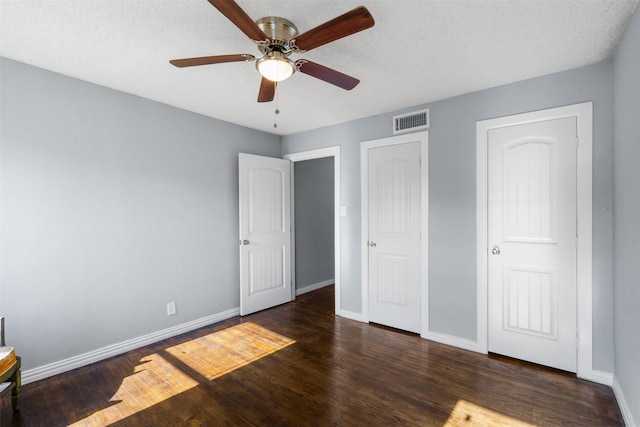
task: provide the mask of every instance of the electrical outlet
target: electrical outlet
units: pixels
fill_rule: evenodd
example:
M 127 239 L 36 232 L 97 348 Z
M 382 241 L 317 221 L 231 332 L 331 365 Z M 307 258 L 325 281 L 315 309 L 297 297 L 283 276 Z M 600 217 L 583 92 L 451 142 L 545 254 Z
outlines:
M 175 302 L 171 302 L 167 304 L 167 314 L 168 316 L 175 315 L 176 313 L 176 304 Z

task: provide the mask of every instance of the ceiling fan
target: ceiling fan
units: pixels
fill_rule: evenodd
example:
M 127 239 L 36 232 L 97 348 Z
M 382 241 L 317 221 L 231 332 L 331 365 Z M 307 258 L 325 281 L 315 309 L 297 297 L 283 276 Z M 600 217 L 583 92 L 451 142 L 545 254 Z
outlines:
M 168 61 L 176 67 L 185 67 L 232 62 L 256 61 L 256 67 L 262 76 L 257 102 L 269 102 L 274 99 L 277 83 L 288 78 L 296 71 L 306 74 L 347 90 L 351 90 L 359 83 L 358 79 L 327 67 L 304 59 L 299 59 L 294 62 L 288 57 L 293 53 L 303 53 L 328 43 L 369 28 L 374 25 L 374 19 L 366 8 L 361 6 L 354 9 L 301 34 L 293 23 L 283 18 L 272 16 L 261 18 L 254 22 L 234 0 L 207 0 L 254 42 L 263 56 L 258 58 L 250 54 L 237 54 L 177 59 Z

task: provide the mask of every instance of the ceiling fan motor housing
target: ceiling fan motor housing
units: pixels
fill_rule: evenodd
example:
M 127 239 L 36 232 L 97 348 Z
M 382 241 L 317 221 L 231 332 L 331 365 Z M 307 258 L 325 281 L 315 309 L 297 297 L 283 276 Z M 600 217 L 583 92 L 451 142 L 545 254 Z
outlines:
M 289 49 L 288 42 L 293 39 L 298 35 L 298 29 L 292 22 L 284 18 L 272 16 L 269 16 L 258 19 L 256 23 L 261 30 L 269 37 L 270 41 L 269 46 L 266 47 L 258 45 L 263 54 L 273 50 L 277 50 L 287 54 Z

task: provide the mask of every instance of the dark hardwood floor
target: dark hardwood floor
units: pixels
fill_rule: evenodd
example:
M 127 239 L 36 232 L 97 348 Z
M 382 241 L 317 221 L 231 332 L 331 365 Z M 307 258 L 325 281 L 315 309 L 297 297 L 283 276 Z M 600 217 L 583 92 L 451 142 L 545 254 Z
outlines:
M 23 386 L 22 411 L 14 416 L 11 411 L 10 398 L 0 402 L 0 425 L 5 426 L 242 426 L 372 426 L 411 425 L 428 426 L 505 425 L 577 426 L 614 426 L 623 424 L 612 390 L 607 387 L 581 380 L 570 374 L 497 356 L 487 356 L 424 340 L 416 335 L 333 316 L 333 286 L 298 297 L 295 302 L 241 318 L 235 318 L 176 337 L 76 370 Z

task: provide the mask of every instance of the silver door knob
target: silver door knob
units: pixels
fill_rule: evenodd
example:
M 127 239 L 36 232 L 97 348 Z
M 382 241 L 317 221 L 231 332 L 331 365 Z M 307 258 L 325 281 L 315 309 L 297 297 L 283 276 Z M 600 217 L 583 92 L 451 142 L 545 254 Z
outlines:
M 245 239 L 241 241 L 240 244 L 243 245 L 249 245 L 250 243 L 250 241 Z
M 370 247 L 376 247 L 377 245 L 375 241 L 368 241 L 367 244 Z
M 500 248 L 497 246 L 495 246 L 492 250 L 492 252 L 491 250 L 492 255 L 500 255 L 501 253 Z

